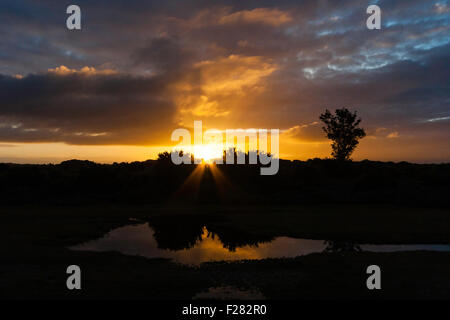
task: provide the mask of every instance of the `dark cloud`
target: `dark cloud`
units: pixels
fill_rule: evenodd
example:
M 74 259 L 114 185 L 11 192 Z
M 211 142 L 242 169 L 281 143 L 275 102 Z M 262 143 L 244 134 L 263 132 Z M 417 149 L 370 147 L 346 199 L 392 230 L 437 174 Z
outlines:
M 161 139 L 161 130 L 173 125 L 174 107 L 171 99 L 167 97 L 167 80 L 163 77 L 146 77 L 100 71 L 91 69 L 84 72 L 65 69 L 53 72 L 29 75 L 19 79 L 9 76 L 0 76 L 0 118 L 2 122 L 0 129 L 0 140 L 5 141 L 60 141 L 79 144 L 108 144 L 112 143 L 139 144 L 153 143 Z
M 151 72 L 179 73 L 184 71 L 184 68 L 194 61 L 194 55 L 190 50 L 188 45 L 182 45 L 178 39 L 175 38 L 159 37 L 147 41 L 143 47 L 136 49 L 136 51 L 132 53 L 132 67 L 140 67 Z

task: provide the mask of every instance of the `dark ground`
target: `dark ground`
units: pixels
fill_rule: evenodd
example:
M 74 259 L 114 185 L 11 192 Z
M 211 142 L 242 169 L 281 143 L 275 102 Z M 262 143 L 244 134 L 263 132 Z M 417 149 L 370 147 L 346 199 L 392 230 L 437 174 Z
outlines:
M 206 204 L 229 206 L 267 205 L 274 206 L 284 205 L 361 204 L 383 204 L 421 207 L 450 208 L 450 164 L 418 164 L 368 161 L 352 162 L 344 162 L 316 159 L 305 161 L 291 161 L 281 160 L 279 172 L 272 176 L 260 176 L 260 165 L 228 165 L 206 166 L 186 165 L 174 166 L 170 159 L 150 160 L 144 162 L 101 164 L 88 161 L 70 160 L 57 165 L 34 165 L 0 164 L 0 204 L 11 205 L 36 204 L 67 205 L 87 205 L 111 203 L 123 205 L 139 205 L 177 203 L 197 205 Z M 189 178 L 197 168 L 199 173 L 193 175 L 196 179 Z
M 178 265 L 167 260 L 127 256 L 112 252 L 101 253 L 70 251 L 66 247 L 100 237 L 111 229 L 130 223 L 129 217 L 152 220 L 205 219 L 217 227 L 231 227 L 239 233 L 256 234 L 264 236 L 291 236 L 304 238 L 341 240 L 367 243 L 450 243 L 450 212 L 446 209 L 431 209 L 389 205 L 343 205 L 248 206 L 228 207 L 211 205 L 195 206 L 160 206 L 150 205 L 130 206 L 120 205 L 61 206 L 41 205 L 0 206 L 0 298 L 30 298 L 107 298 L 188 299 L 210 287 L 232 285 L 242 288 L 257 288 L 268 299 L 345 299 L 349 298 L 400 299 L 450 299 L 450 252 L 408 252 L 386 253 L 350 252 L 321 253 L 289 259 L 271 259 L 231 263 L 206 263 L 197 268 Z M 82 270 L 82 291 L 70 291 L 66 289 L 66 267 L 72 264 L 78 264 Z M 372 264 L 378 264 L 382 270 L 382 290 L 369 291 L 366 287 L 366 267 Z

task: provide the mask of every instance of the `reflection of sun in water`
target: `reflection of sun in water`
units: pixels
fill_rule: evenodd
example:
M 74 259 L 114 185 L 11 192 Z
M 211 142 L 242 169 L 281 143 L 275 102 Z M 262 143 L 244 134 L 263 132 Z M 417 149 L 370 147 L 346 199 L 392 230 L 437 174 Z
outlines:
M 214 159 L 219 159 L 222 157 L 223 149 L 222 145 L 214 144 L 204 144 L 202 145 L 195 145 L 193 148 L 193 153 L 195 158 L 198 159 L 202 159 L 207 163 L 212 163 Z

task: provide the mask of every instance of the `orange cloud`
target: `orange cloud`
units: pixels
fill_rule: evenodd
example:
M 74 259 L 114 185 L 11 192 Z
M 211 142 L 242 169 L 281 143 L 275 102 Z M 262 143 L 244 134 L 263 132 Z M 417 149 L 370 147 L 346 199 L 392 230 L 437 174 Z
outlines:
M 185 79 L 184 83 L 177 86 L 178 90 L 182 92 L 178 98 L 177 104 L 182 115 L 190 114 L 195 116 L 218 117 L 223 117 L 230 114 L 232 106 L 239 100 L 241 107 L 245 107 L 242 98 L 243 96 L 254 95 L 263 92 L 265 88 L 264 78 L 268 76 L 276 70 L 277 66 L 270 60 L 257 56 L 250 57 L 237 55 L 230 55 L 230 56 L 212 60 L 203 61 L 195 64 L 193 68 L 199 76 L 200 80 L 198 84 L 192 84 L 190 79 Z
M 118 73 L 114 70 L 110 69 L 105 69 L 99 70 L 93 67 L 90 67 L 86 66 L 80 69 L 81 70 L 71 69 L 63 65 L 60 66 L 55 68 L 49 68 L 47 71 L 52 74 L 61 75 L 77 74 L 90 76 L 88 75 L 108 75 Z
M 219 24 L 233 24 L 241 22 L 248 23 L 259 23 L 271 26 L 279 26 L 288 22 L 292 21 L 292 17 L 287 13 L 277 9 L 259 8 L 255 8 L 257 9 L 239 11 L 222 17 L 219 21 Z
M 387 138 L 394 139 L 392 138 L 397 138 L 399 137 L 399 133 L 396 131 L 392 132 L 387 135 Z
M 282 131 L 282 138 L 289 140 L 293 142 L 311 143 L 323 143 L 328 141 L 325 136 L 324 132 L 322 131 L 321 127 L 317 121 L 308 124 L 296 125 L 287 129 Z
M 258 56 L 249 57 L 237 55 L 232 55 L 213 61 L 204 61 L 195 65 L 200 69 L 204 82 L 201 89 L 207 94 L 247 94 L 247 89 L 256 89 L 258 84 L 262 78 L 269 75 L 276 70 L 276 66 L 268 60 Z
M 202 28 L 208 26 L 228 26 L 242 24 L 258 24 L 268 26 L 277 27 L 292 21 L 292 17 L 289 13 L 277 9 L 263 8 L 257 8 L 250 10 L 244 10 L 232 12 L 230 7 L 220 7 L 222 8 L 207 9 L 199 11 L 192 19 L 183 19 L 176 17 L 168 17 L 167 21 L 176 23 L 185 30 L 192 28 Z
M 182 103 L 188 107 L 181 109 L 181 113 L 191 113 L 192 115 L 201 117 L 206 116 L 220 117 L 228 115 L 230 111 L 222 110 L 219 105 L 217 101 L 210 101 L 208 97 L 204 95 L 198 96 L 192 96 L 186 97 Z

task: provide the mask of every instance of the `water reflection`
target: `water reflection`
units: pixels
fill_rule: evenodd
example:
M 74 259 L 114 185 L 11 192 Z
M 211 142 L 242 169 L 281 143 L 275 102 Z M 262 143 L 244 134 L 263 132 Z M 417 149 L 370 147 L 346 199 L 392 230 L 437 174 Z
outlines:
M 180 217 L 175 225 L 172 221 L 159 220 L 149 223 L 158 247 L 160 249 L 165 249 L 174 251 L 191 248 L 204 237 L 204 223 L 193 221 L 184 221 Z M 150 233 L 150 231 L 146 231 L 146 233 Z M 138 230 L 141 232 L 144 230 Z
M 73 250 L 103 251 L 116 251 L 129 255 L 138 255 L 150 258 L 168 258 L 183 264 L 196 265 L 209 261 L 231 261 L 253 259 L 292 257 L 318 252 L 336 252 L 367 251 L 384 252 L 416 250 L 450 251 L 450 245 L 362 245 L 344 241 L 320 240 L 301 239 L 288 237 L 275 237 L 248 233 L 227 226 L 220 221 L 195 219 L 191 217 L 178 217 L 175 225 L 172 219 L 156 219 L 150 222 L 126 226 L 114 230 L 100 239 L 72 247 Z
M 195 246 L 199 243 L 205 241 L 221 243 L 222 247 L 234 253 L 238 247 L 256 246 L 273 241 L 275 237 L 262 235 L 256 235 L 231 228 L 222 226 L 219 222 L 210 217 L 208 221 L 203 217 L 196 217 L 176 216 L 177 223 L 173 224 L 173 219 L 167 219 L 163 218 L 153 220 L 148 222 L 149 226 L 153 231 L 153 236 L 157 243 L 158 249 L 165 249 L 175 251 L 185 249 L 189 249 Z
M 130 255 L 138 255 L 150 258 L 170 258 L 177 262 L 190 265 L 197 265 L 207 261 L 231 261 L 251 259 L 290 257 L 323 251 L 325 247 L 324 242 L 319 240 L 297 239 L 286 237 L 273 238 L 264 236 L 247 235 L 248 239 L 242 234 L 234 240 L 231 236 L 236 231 L 217 228 L 214 233 L 203 226 L 200 230 L 188 227 L 182 232 L 184 239 L 173 230 L 169 233 L 162 231 L 164 229 L 153 229 L 149 223 L 136 225 L 126 226 L 113 230 L 101 239 L 72 247 L 71 250 L 104 251 L 117 251 Z

